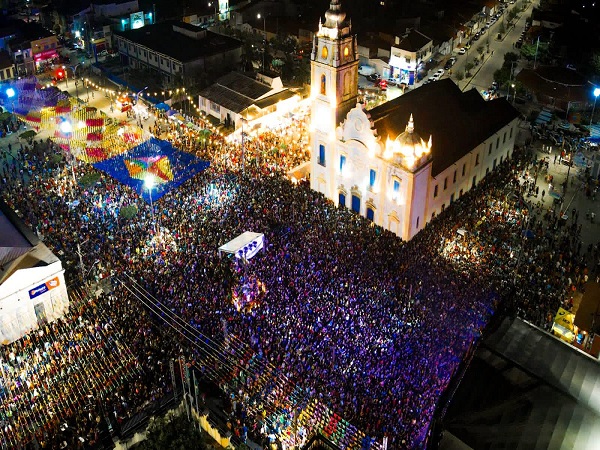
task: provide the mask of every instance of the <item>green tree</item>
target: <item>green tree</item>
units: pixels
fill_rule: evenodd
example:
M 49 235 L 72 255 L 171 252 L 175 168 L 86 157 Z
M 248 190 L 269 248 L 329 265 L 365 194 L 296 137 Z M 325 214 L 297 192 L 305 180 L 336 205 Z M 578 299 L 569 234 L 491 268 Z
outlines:
M 464 72 L 459 70 L 455 75 L 456 80 L 460 82 L 461 81 L 464 79 Z
M 466 75 L 467 77 L 471 76 L 470 71 L 474 68 L 474 64 L 470 61 L 465 64 L 465 69 Z
M 483 54 L 484 50 L 484 49 L 483 45 L 479 45 L 476 50 L 479 55 L 481 56 Z
M 513 52 L 507 52 L 504 56 L 504 63 L 502 64 L 510 66 L 512 62 L 514 62 L 518 61 L 519 57 L 519 56 L 517 53 Z
M 494 81 L 496 81 L 497 82 L 499 86 L 503 86 L 509 82 L 510 78 L 510 65 L 508 68 L 506 65 L 499 69 L 494 72 Z
M 206 450 L 207 448 L 203 435 L 195 426 L 195 421 L 188 421 L 184 415 L 159 418 L 155 418 L 148 427 L 146 440 L 142 442 L 137 450 L 162 450 L 166 449 L 173 450 L 187 450 L 191 449 Z

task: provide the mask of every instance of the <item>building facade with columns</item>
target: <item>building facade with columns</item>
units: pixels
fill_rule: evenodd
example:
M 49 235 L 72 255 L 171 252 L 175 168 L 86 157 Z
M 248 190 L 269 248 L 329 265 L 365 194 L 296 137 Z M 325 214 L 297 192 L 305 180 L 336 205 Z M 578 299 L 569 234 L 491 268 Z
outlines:
M 485 101 L 475 89 L 463 93 L 449 78 L 431 83 L 369 110 L 365 109 L 358 96 L 358 55 L 356 38 L 338 0 L 333 0 L 314 39 L 311 57 L 311 188 L 320 192 L 337 204 L 348 208 L 406 240 L 410 239 L 433 218 L 479 182 L 512 154 L 517 131 L 519 113 L 504 99 Z

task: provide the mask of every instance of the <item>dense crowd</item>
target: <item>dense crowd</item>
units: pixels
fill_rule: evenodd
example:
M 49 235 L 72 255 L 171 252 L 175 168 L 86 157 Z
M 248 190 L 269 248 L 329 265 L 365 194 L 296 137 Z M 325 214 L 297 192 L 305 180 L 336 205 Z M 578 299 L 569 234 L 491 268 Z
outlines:
M 53 162 L 57 149 L 47 142 L 18 151 L 17 165 L 37 155 L 29 177 L 20 176 L 18 167 L 8 174 L 3 195 L 55 252 L 62 254 L 72 279 L 77 277 L 77 247 L 80 243 L 86 268 L 101 260 L 92 273 L 112 274 L 116 278 L 131 277 L 185 323 L 217 341 L 227 340 L 227 335 L 250 346 L 223 386 L 235 400 L 233 428 L 238 435 L 276 409 L 285 409 L 289 393 L 319 400 L 372 436 L 388 435 L 391 448 L 422 448 L 436 407 L 458 366 L 500 304 L 504 311 L 516 312 L 544 327 L 559 305 L 568 305 L 572 287 L 577 285 L 598 246 L 582 251 L 576 225 L 559 223 L 558 214 L 529 206 L 521 194 L 523 177 L 534 162 L 528 153 L 522 150 L 456 202 L 407 244 L 346 209 L 340 209 L 302 183 L 294 184 L 280 176 L 264 176 L 264 162 L 249 165 L 243 177 L 232 153 L 241 151 L 233 143 L 199 148 L 216 164 L 163 197 L 152 210 L 134 192 L 103 175 L 99 184 L 85 188 L 73 183 L 69 167 Z M 132 408 L 167 390 L 167 361 L 184 350 L 207 375 L 219 373 L 219 359 L 210 358 L 156 320 L 157 313 L 148 313 L 126 289 L 118 289 L 97 305 L 98 321 L 109 323 L 121 334 L 120 341 L 132 351 L 142 369 L 119 400 Z M 220 257 L 217 248 L 243 231 L 265 232 L 266 249 L 246 264 Z M 242 286 L 255 285 L 258 279 L 265 290 L 249 308 L 238 309 L 232 300 Z M 133 203 L 141 209 L 133 220 L 121 218 L 118 209 Z M 257 140 L 257 146 L 280 147 L 275 134 Z M 90 166 L 75 164 L 76 179 L 94 170 Z M 274 163 L 283 167 L 303 159 L 282 161 L 273 153 Z M 270 384 L 259 370 L 284 381 Z M 116 408 L 106 400 L 109 412 Z

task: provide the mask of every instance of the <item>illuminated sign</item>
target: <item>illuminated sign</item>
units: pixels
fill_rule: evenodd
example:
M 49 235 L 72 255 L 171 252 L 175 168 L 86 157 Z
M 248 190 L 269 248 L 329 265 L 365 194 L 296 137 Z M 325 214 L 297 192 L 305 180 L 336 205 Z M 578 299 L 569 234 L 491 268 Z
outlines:
M 130 19 L 131 29 L 135 29 L 142 28 L 144 25 L 144 15 L 143 11 L 142 11 L 130 14 Z
M 29 296 L 31 300 L 59 286 L 59 281 L 58 277 L 54 277 L 48 281 L 34 288 L 29 290 Z

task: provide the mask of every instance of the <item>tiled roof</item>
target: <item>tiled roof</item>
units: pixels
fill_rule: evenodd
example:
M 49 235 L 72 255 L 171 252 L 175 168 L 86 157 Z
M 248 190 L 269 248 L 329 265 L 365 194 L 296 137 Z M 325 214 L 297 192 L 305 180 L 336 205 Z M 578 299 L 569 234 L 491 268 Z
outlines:
M 426 140 L 432 135 L 432 157 L 433 161 L 432 176 L 439 174 L 507 124 L 520 115 L 504 98 L 486 102 L 475 89 L 463 93 L 451 79 L 444 79 L 418 88 L 368 111 L 377 133 L 385 141 L 388 135 L 391 140 L 403 132 L 411 114 L 413 114 L 416 132 Z
M 271 91 L 270 87 L 253 79 L 236 72 L 230 72 L 217 80 L 217 82 L 200 92 L 200 96 L 220 105 L 225 108 L 234 112 L 238 113 L 255 103 L 262 96 Z

